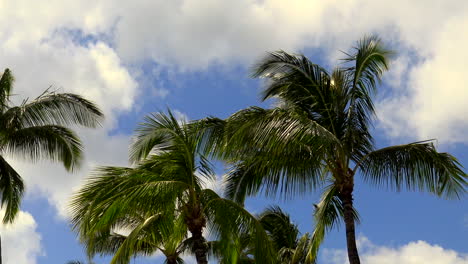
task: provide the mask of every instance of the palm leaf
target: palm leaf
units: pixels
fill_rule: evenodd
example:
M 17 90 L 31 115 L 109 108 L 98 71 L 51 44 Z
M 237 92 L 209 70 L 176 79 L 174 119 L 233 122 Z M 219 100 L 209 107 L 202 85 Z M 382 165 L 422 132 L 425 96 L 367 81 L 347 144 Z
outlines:
M 224 254 L 231 254 L 230 241 L 237 240 L 241 234 L 251 234 L 253 246 L 253 254 L 255 257 L 255 261 L 259 263 L 274 263 L 276 255 L 270 242 L 268 235 L 262 225 L 257 219 L 241 206 L 234 202 L 220 197 L 214 192 L 208 189 L 203 191 L 202 196 L 204 207 L 204 211 L 210 221 L 212 232 L 218 235 L 222 244 L 220 248 Z
M 356 167 L 355 170 L 360 169 L 365 180 L 373 184 L 380 185 L 385 185 L 395 189 L 398 191 L 404 188 L 411 190 L 424 190 L 448 198 L 458 198 L 466 194 L 467 182 L 467 175 L 462 171 L 461 166 L 455 157 L 447 153 L 441 153 L 437 152 L 432 142 L 423 141 L 404 145 L 393 146 L 377 150 L 368 154 Z
M 8 163 L 1 155 L 0 157 L 0 182 L 1 204 L 2 208 L 6 204 L 5 213 L 3 219 L 3 223 L 11 223 L 18 212 L 20 207 L 20 203 L 24 192 L 24 185 L 23 181 L 21 177 Z
M 46 158 L 55 161 L 61 161 L 67 170 L 72 170 L 80 165 L 82 158 L 82 146 L 78 137 L 69 129 L 61 126 L 49 125 L 24 128 L 5 135 L 5 148 L 6 152 L 16 155 L 20 157 L 29 159 L 34 162 L 40 159 Z
M 340 220 L 344 218 L 344 208 L 342 203 L 339 197 L 339 190 L 335 184 L 332 184 L 327 187 L 322 195 L 321 200 L 319 204 L 315 206 L 314 218 L 315 226 L 314 231 L 311 238 L 310 245 L 308 249 L 307 258 L 306 257 L 307 263 L 316 263 L 318 255 L 319 248 L 325 237 L 326 233 L 335 227 L 339 226 Z M 354 221 L 359 222 L 359 216 L 356 210 L 353 207 L 353 215 Z

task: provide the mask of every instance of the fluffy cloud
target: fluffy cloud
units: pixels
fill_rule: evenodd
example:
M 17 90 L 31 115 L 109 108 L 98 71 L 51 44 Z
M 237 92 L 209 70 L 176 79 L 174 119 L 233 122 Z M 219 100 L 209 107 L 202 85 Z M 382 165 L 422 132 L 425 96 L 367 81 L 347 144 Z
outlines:
M 404 264 L 424 264 L 428 263 L 437 264 L 464 264 L 468 263 L 468 254 L 460 253 L 449 249 L 445 249 L 437 245 L 432 245 L 424 241 L 411 242 L 405 245 L 398 247 L 393 247 L 379 246 L 374 244 L 365 237 L 358 238 L 358 245 L 360 252 L 361 262 L 365 264 L 391 264 L 395 263 Z M 324 264 L 343 264 L 348 263 L 346 250 L 335 250 L 325 249 L 323 254 Z
M 3 263 L 30 264 L 36 264 L 36 257 L 43 255 L 40 241 L 41 243 L 41 237 L 36 229 L 37 225 L 32 215 L 27 212 L 20 211 L 14 223 L 7 225 L 0 225 L 0 232 L 2 243 L 2 249 Z M 3 209 L 0 214 L 1 215 L 5 214 L 4 213 Z
M 443 28 L 434 37 L 429 50 L 432 55 L 427 57 L 415 66 L 411 68 L 407 74 L 406 84 L 401 84 L 406 90 L 397 89 L 401 93 L 395 97 L 384 100 L 380 106 L 382 110 L 380 114 L 382 125 L 392 136 L 399 137 L 403 136 L 418 139 L 437 138 L 444 143 L 468 142 L 468 136 L 465 132 L 468 128 L 466 101 L 468 100 L 466 73 L 468 69 L 466 62 L 468 54 L 464 49 L 468 44 L 468 37 L 462 33 L 468 25 L 468 11 L 466 17 L 455 17 L 445 22 Z
M 65 216 L 65 209 L 72 191 L 80 185 L 83 179 L 96 164 L 121 164 L 126 165 L 129 136 L 121 135 L 108 135 L 116 126 L 116 121 L 119 113 L 131 110 L 138 91 L 138 85 L 131 73 L 124 65 L 116 51 L 100 37 L 104 29 L 108 30 L 108 24 L 93 15 L 100 5 L 73 1 L 52 1 L 45 3 L 25 1 L 0 1 L 0 60 L 4 68 L 8 67 L 12 70 L 16 78 L 13 101 L 18 104 L 25 98 L 34 98 L 39 95 L 48 87 L 59 92 L 70 92 L 79 94 L 97 103 L 106 114 L 106 121 L 101 129 L 79 131 L 85 146 L 85 159 L 82 170 L 77 173 L 69 174 L 59 165 L 46 163 L 31 164 L 17 160 L 11 160 L 13 165 L 25 179 L 29 195 L 37 194 L 48 199 L 51 204 L 57 208 L 60 215 Z

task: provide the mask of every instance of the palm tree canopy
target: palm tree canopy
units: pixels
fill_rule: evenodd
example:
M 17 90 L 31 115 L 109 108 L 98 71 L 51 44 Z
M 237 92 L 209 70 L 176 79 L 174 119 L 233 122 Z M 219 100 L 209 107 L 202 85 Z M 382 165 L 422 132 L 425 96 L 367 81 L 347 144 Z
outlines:
M 252 76 L 267 79 L 261 95 L 263 100 L 274 99 L 277 103 L 270 109 L 251 107 L 240 111 L 223 120 L 212 117 L 199 120 L 204 128 L 202 135 L 206 151 L 211 151 L 212 155 L 229 163 L 231 167 L 227 175 L 226 196 L 241 204 L 245 201 L 245 197 L 262 193 L 268 196 L 280 195 L 286 197 L 326 188 L 315 214 L 316 229 L 313 233 L 309 256 L 315 256 L 319 245 L 327 231 L 334 227 L 343 217 L 354 236 L 354 223 L 357 219 L 357 212 L 352 206 L 354 178 L 360 175 L 368 184 L 388 186 L 395 189 L 423 190 L 447 198 L 458 198 L 467 193 L 467 176 L 459 162 L 451 154 L 438 152 L 431 141 L 414 142 L 409 144 L 376 149 L 370 132 L 375 115 L 373 99 L 382 75 L 388 68 L 391 51 L 385 48 L 377 36 L 369 36 L 360 40 L 350 53 L 346 53 L 342 64 L 329 72 L 304 56 L 281 51 L 269 53 L 252 68 Z
M 267 78 L 266 86 L 262 93 L 262 99 L 274 98 L 279 102 L 276 107 L 269 109 L 253 107 L 242 110 L 223 120 L 209 118 L 198 121 L 204 124 L 206 137 L 211 137 L 208 148 L 218 157 L 231 163 L 233 168 L 228 174 L 227 195 L 240 203 L 246 195 L 252 195 L 262 191 L 269 196 L 278 193 L 285 195 L 292 195 L 298 192 L 305 192 L 323 187 L 324 179 L 328 178 L 338 184 L 343 180 L 338 176 L 348 173 L 350 169 L 355 173 L 359 170 L 368 182 L 387 185 L 399 189 L 404 188 L 425 190 L 447 198 L 460 196 L 466 193 L 467 178 L 460 165 L 454 157 L 447 153 L 438 153 L 432 143 L 427 141 L 375 150 L 373 139 L 370 130 L 375 113 L 372 99 L 381 76 L 388 67 L 388 57 L 393 53 L 385 48 L 376 36 L 362 38 L 352 52 L 347 54 L 343 64 L 330 73 L 302 55 L 289 54 L 283 51 L 270 53 L 253 67 L 253 77 Z
M 67 170 L 71 171 L 79 167 L 82 160 L 82 144 L 77 135 L 66 126 L 77 125 L 93 128 L 99 125 L 103 117 L 101 110 L 93 103 L 76 94 L 64 93 L 57 93 L 47 90 L 34 100 L 25 100 L 18 106 L 11 105 L 14 78 L 10 70 L 6 68 L 0 79 L 0 148 L 2 152 L 0 158 L 0 181 L 1 207 L 6 206 L 3 222 L 12 222 L 19 209 L 21 198 L 24 191 L 24 185 L 20 176 L 8 163 L 3 156 L 7 155 L 27 159 L 34 162 L 40 159 L 46 159 L 61 162 Z
M 136 138 L 131 147 L 130 158 L 136 165 L 130 168 L 120 167 L 103 167 L 97 170 L 76 194 L 71 203 L 73 225 L 81 240 L 86 243 L 92 241 L 102 233 L 109 233 L 109 227 L 128 227 L 141 233 L 146 227 L 141 227 L 139 231 L 129 221 L 128 215 L 145 215 L 146 220 L 137 223 L 156 224 L 155 230 L 170 230 L 174 219 L 181 219 L 184 233 L 198 228 L 202 230 L 208 224 L 212 233 L 227 241 L 244 232 L 254 233 L 256 238 L 256 255 L 266 263 L 271 263 L 269 243 L 265 243 L 267 236 L 263 228 L 256 218 L 236 203 L 222 198 L 213 191 L 204 187 L 204 181 L 216 179 L 210 163 L 200 150 L 201 146 L 198 130 L 203 128 L 195 125 L 188 125 L 176 119 L 170 111 L 167 115 L 161 112 L 148 116 L 137 130 Z M 153 245 L 166 245 L 167 237 L 148 231 L 146 235 L 151 237 Z M 128 260 L 129 256 L 139 250 L 128 250 L 124 259 Z M 132 241 L 144 241 L 139 238 Z

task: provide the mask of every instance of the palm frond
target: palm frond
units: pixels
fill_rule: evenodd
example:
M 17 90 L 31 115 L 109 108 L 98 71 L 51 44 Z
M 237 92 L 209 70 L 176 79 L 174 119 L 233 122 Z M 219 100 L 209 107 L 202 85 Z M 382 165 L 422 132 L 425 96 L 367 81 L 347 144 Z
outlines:
M 368 131 L 371 119 L 375 114 L 375 110 L 372 98 L 376 90 L 377 84 L 381 79 L 382 74 L 388 69 L 389 56 L 393 53 L 384 47 L 377 36 L 363 37 L 357 44 L 354 53 L 348 54 L 344 61 L 352 65 L 345 69 L 353 78 L 352 85 L 349 86 L 349 106 L 347 110 L 346 131 L 345 135 L 347 147 L 351 153 L 355 148 L 364 144 L 370 146 L 372 145 L 372 138 Z M 356 152 L 357 157 L 362 157 L 362 153 Z
M 2 116 L 2 122 L 8 129 L 17 129 L 36 126 L 53 125 L 63 125 L 67 126 L 76 124 L 93 128 L 99 126 L 103 118 L 103 114 L 99 108 L 92 102 L 78 95 L 69 93 L 57 93 L 46 90 L 43 94 L 30 102 L 26 100 L 19 106 L 9 108 Z
M 127 219 L 125 216 L 129 210 L 132 212 L 172 212 L 175 210 L 173 201 L 182 193 L 187 189 L 187 183 L 175 181 L 164 176 L 143 170 L 129 168 L 111 167 L 103 167 L 96 171 L 94 176 L 90 177 L 83 187 L 74 195 L 70 205 L 72 216 L 71 221 L 74 229 L 79 233 L 80 237 L 86 238 L 90 234 L 107 229 L 110 223 L 118 223 L 122 226 L 128 225 L 131 226 L 135 223 L 125 221 Z M 119 223 L 119 219 L 123 221 Z
M 153 151 L 158 152 L 167 151 L 174 147 L 174 145 L 181 142 L 186 143 L 188 138 L 187 132 L 175 117 L 170 110 L 169 110 L 167 115 L 162 112 L 158 112 L 145 117 L 143 122 L 139 124 L 138 128 L 136 130 L 136 135 L 134 141 L 130 147 L 130 161 L 135 163 L 144 159 Z
M 296 241 L 299 231 L 297 226 L 291 222 L 289 215 L 282 211 L 281 207 L 275 206 L 271 206 L 266 209 L 260 214 L 259 219 L 265 230 L 269 233 L 271 237 L 273 242 L 277 249 L 286 248 L 296 248 Z
M 358 163 L 355 170 L 360 169 L 365 180 L 373 184 L 380 185 L 386 185 L 399 191 L 403 188 L 414 190 L 428 191 L 437 195 L 449 198 L 458 198 L 466 194 L 468 177 L 455 157 L 447 153 L 441 153 L 437 152 L 432 142 L 426 141 L 388 147 L 371 152 Z
M 327 232 L 339 225 L 340 221 L 344 216 L 344 208 L 342 203 L 339 197 L 339 190 L 335 184 L 332 184 L 327 187 L 322 195 L 321 200 L 319 204 L 315 206 L 314 218 L 315 226 L 314 231 L 311 238 L 310 245 L 308 249 L 307 258 L 307 263 L 316 263 L 318 255 L 319 248 Z M 356 210 L 353 207 L 353 216 L 355 221 L 359 222 L 359 216 Z
M 218 235 L 222 244 L 221 249 L 228 255 L 230 251 L 230 246 L 229 241 L 236 240 L 242 234 L 252 234 L 253 251 L 252 253 L 255 257 L 255 261 L 259 263 L 274 263 L 276 256 L 268 236 L 260 221 L 241 206 L 234 202 L 220 197 L 214 192 L 211 190 L 203 190 L 202 196 L 204 200 L 204 210 L 210 221 L 212 232 Z
M 29 159 L 34 162 L 40 159 L 49 159 L 53 161 L 61 161 L 67 170 L 73 170 L 81 164 L 82 158 L 82 145 L 79 139 L 74 132 L 67 128 L 61 126 L 49 125 L 24 128 L 5 134 L 5 150 L 9 153 L 20 157 Z
M 12 222 L 17 214 L 19 210 L 21 201 L 24 191 L 24 185 L 23 181 L 21 177 L 8 163 L 1 155 L 0 157 L 0 183 L 1 203 L 1 207 L 6 205 L 5 212 L 3 219 L 4 224 Z
M 145 229 L 149 226 L 153 225 L 154 223 L 162 220 L 164 218 L 159 214 L 153 215 L 147 218 L 132 230 L 129 235 L 128 235 L 115 253 L 110 263 L 113 264 L 128 264 L 132 256 L 143 253 L 143 254 L 148 255 L 154 253 L 157 248 L 157 246 L 161 244 L 163 240 L 158 231 L 159 228 L 165 228 L 168 224 L 166 220 L 160 227 L 159 225 L 154 229 L 148 233 Z M 152 241 L 149 243 L 146 241 L 148 240 Z M 148 244 L 150 245 L 148 248 Z

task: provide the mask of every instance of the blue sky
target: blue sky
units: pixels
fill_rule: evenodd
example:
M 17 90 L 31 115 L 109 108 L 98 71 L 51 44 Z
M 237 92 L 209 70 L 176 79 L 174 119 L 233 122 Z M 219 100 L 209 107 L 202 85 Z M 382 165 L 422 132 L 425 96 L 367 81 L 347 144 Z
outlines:
M 260 103 L 258 93 L 262 82 L 248 78 L 248 68 L 267 51 L 282 49 L 292 52 L 302 52 L 314 61 L 329 68 L 339 62 L 340 50 L 348 50 L 354 42 L 365 34 L 378 33 L 387 44 L 398 52 L 376 98 L 378 113 L 374 132 L 378 147 L 436 137 L 438 149 L 453 153 L 464 166 L 468 166 L 468 107 L 467 47 L 468 2 L 452 0 L 410 1 L 385 1 L 351 0 L 342 1 L 262 0 L 219 1 L 215 0 L 139 1 L 50 1 L 42 3 L 25 0 L 0 1 L 0 61 L 3 67 L 11 68 L 16 77 L 15 93 L 32 99 L 52 84 L 60 91 L 79 93 L 97 102 L 108 116 L 100 130 L 80 130 L 86 149 L 86 162 L 79 172 L 70 175 L 58 165 L 45 162 L 33 164 L 11 158 L 12 162 L 25 179 L 28 191 L 16 224 L 10 227 L 0 227 L 6 263 L 65 263 L 69 260 L 84 259 L 83 250 L 68 226 L 66 206 L 69 198 L 96 165 L 126 165 L 128 145 L 132 131 L 145 114 L 169 108 L 191 120 L 211 115 L 225 117 L 238 110 L 253 105 L 269 106 L 270 102 Z M 356 186 L 355 201 L 363 221 L 357 230 L 363 263 L 374 264 L 398 263 L 407 264 L 432 263 L 455 264 L 468 263 L 468 204 L 466 200 L 454 201 L 440 200 L 426 193 L 395 192 L 384 189 L 378 189 L 358 181 Z M 312 193 L 287 201 L 259 197 L 248 200 L 247 209 L 257 213 L 268 205 L 279 204 L 289 213 L 302 232 L 311 232 L 312 204 L 318 200 L 317 194 Z M 343 227 L 330 233 L 323 247 L 320 263 L 343 264 L 345 243 Z M 159 257 L 136 259 L 133 263 L 163 263 Z M 96 263 L 108 263 L 108 258 L 97 259 Z

